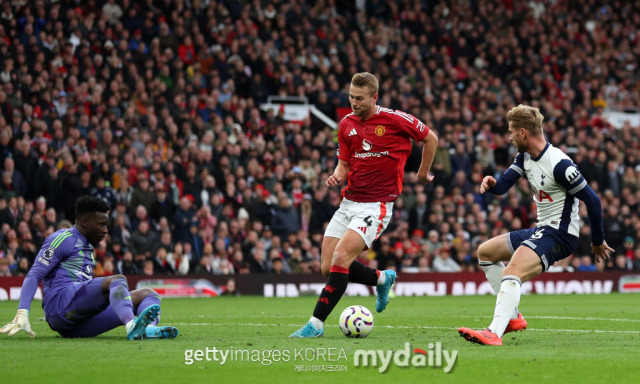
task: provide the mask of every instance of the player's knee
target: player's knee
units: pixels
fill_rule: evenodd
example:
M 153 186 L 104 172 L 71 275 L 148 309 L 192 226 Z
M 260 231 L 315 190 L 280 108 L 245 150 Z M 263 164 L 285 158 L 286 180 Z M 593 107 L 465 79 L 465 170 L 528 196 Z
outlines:
M 127 281 L 125 276 L 123 275 L 117 274 L 119 275 L 113 275 L 105 278 L 109 285 L 110 284 L 115 281 L 118 280 L 124 280 L 125 282 Z
M 145 296 L 149 296 L 154 295 L 160 297 L 158 293 L 154 290 L 150 288 L 143 288 L 145 291 Z
M 327 265 L 323 264 L 322 266 L 321 264 L 321 270 L 322 274 L 326 279 L 329 275 L 330 271 L 330 265 Z
M 478 248 L 477 254 L 478 256 L 478 260 L 481 261 L 489 261 L 496 262 L 493 259 L 495 252 L 491 252 L 490 246 L 487 246 L 487 243 L 482 243 Z
M 332 265 L 342 266 L 346 266 L 350 264 L 352 258 L 350 256 L 345 250 L 341 249 L 336 249 L 334 252 L 332 261 Z

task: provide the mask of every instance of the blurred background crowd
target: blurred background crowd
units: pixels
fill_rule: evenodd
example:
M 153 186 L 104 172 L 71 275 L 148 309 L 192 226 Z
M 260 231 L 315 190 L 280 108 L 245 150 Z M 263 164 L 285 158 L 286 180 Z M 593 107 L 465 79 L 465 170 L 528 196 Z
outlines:
M 506 111 L 520 103 L 539 107 L 545 118 L 544 128 L 550 142 L 570 155 L 602 200 L 606 241 L 617 251 L 611 262 L 595 264 L 590 254 L 590 229 L 584 205 L 580 212 L 583 222 L 577 253 L 552 270 L 640 270 L 640 175 L 638 126 L 613 127 L 602 114 L 607 108 L 635 111 L 640 102 L 638 74 L 640 3 L 623 1 L 493 0 L 466 1 L 388 0 L 247 1 L 229 0 L 63 0 L 3 1 L 0 10 L 0 276 L 25 275 L 45 238 L 56 230 L 73 225 L 75 198 L 88 194 L 102 197 L 113 206 L 111 236 L 96 249 L 97 274 L 158 274 L 319 273 L 321 234 L 340 202 L 340 189 L 323 186 L 336 164 L 336 132 L 313 117 L 294 123 L 284 120 L 283 109 L 259 110 L 269 95 L 305 97 L 334 121 L 341 109 L 348 108 L 348 89 L 352 74 L 368 70 L 380 79 L 380 105 L 414 114 L 438 134 L 440 142 L 433 167 L 434 183 L 422 186 L 416 179 L 422 145 L 416 142 L 407 165 L 404 191 L 396 202 L 390 227 L 371 249 L 360 256 L 362 262 L 376 268 L 395 268 L 403 273 L 477 271 L 477 245 L 494 235 L 535 225 L 536 211 L 526 179 L 503 196 L 481 195 L 478 188 L 483 175 L 501 175 L 516 155 L 507 135 Z

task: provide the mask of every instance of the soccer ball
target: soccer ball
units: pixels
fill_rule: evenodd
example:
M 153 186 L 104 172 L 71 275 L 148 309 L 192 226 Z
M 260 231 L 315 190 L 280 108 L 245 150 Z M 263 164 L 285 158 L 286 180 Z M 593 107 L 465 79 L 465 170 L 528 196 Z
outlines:
M 339 321 L 339 325 L 344 335 L 350 338 L 363 338 L 368 336 L 372 329 L 373 325 L 373 317 L 371 311 L 360 305 L 348 306 L 341 314 Z

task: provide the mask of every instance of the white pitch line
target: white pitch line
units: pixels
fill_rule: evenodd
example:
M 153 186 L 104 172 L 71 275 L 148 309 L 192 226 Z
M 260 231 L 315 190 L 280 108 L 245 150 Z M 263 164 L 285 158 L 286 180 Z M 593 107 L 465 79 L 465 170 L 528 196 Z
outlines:
M 528 315 L 525 319 L 541 319 L 564 320 L 573 320 L 596 321 L 626 322 L 640 322 L 640 319 L 624 319 L 616 318 L 576 317 L 548 316 L 534 316 Z M 231 319 L 236 318 L 257 318 L 266 319 L 264 318 L 277 319 L 284 318 L 302 319 L 301 315 L 217 315 L 211 317 L 218 318 L 227 318 Z M 456 315 L 455 318 L 475 318 L 479 319 L 484 318 L 494 318 L 490 315 Z M 441 318 L 441 315 L 421 315 L 412 317 L 429 318 Z M 203 315 L 201 318 L 205 318 Z
M 276 324 L 254 323 L 237 323 L 233 324 L 227 323 L 173 323 L 174 325 L 187 326 L 227 326 L 231 325 L 240 326 L 276 327 L 299 327 L 301 324 Z M 640 331 L 626 331 L 604 330 L 594 330 L 556 329 L 543 329 L 527 328 L 527 331 L 548 332 L 562 332 L 585 333 L 612 333 L 635 334 L 640 334 Z M 391 329 L 428 329 L 451 330 L 456 330 L 459 328 L 453 327 L 423 326 L 395 326 L 387 325 L 385 326 L 377 326 L 379 327 Z M 324 325 L 328 327 L 339 327 L 336 325 Z
M 544 319 L 548 319 L 571 320 L 577 320 L 598 321 L 602 321 L 625 322 L 640 322 L 640 319 L 628 319 L 606 318 L 599 318 L 589 317 L 585 318 L 577 317 L 566 317 L 546 316 L 527 316 L 526 318 Z

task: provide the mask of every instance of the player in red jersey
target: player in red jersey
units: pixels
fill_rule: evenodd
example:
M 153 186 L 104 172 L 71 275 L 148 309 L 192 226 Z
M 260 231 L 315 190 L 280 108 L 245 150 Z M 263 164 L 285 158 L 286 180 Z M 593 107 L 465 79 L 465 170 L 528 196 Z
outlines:
M 353 113 L 346 116 L 340 123 L 338 137 L 339 142 L 338 163 L 334 172 L 325 182 L 328 187 L 340 186 L 346 179 L 347 185 L 342 192 L 344 199 L 325 231 L 321 255 L 323 275 L 329 278 L 319 298 L 312 317 L 304 327 L 293 333 L 290 337 L 318 337 L 324 335 L 323 324 L 344 293 L 349 281 L 377 287 L 376 311 L 380 312 L 386 308 L 390 288 L 397 278 L 394 270 L 380 271 L 367 267 L 354 259 L 372 244 L 386 228 L 392 216 L 393 201 L 402 193 L 405 163 L 411 152 L 411 139 L 424 142 L 421 164 L 417 175 L 421 182 L 430 182 L 434 177 L 429 173 L 439 139 L 425 124 L 410 114 L 377 106 L 378 94 L 378 80 L 371 73 L 359 73 L 352 76 L 349 97 Z

